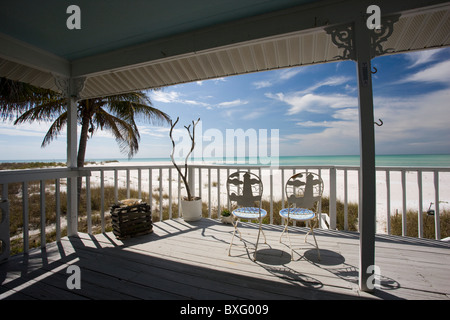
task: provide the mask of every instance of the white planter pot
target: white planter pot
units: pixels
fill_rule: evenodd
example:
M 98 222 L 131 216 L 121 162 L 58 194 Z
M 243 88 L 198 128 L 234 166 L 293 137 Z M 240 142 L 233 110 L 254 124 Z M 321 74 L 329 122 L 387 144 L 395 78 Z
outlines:
M 232 215 L 228 216 L 222 216 L 221 221 L 223 222 L 221 223 L 228 224 L 234 224 L 234 216 Z
M 190 201 L 185 200 L 181 200 L 181 206 L 182 216 L 185 221 L 196 221 L 201 219 L 202 217 L 202 203 L 201 198 L 195 197 L 194 200 Z

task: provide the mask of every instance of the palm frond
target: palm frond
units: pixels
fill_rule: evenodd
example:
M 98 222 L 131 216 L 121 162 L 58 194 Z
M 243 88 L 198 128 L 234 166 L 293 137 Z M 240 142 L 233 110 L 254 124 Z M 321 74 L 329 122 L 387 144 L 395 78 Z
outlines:
M 119 118 L 131 120 L 141 119 L 147 121 L 155 125 L 168 124 L 170 120 L 170 116 L 162 111 L 152 106 L 150 99 L 142 92 L 131 93 L 108 97 L 108 109 Z
M 11 80 L 4 78 L 0 78 L 0 118 L 4 120 L 9 119 L 11 120 L 17 116 L 25 110 L 39 105 L 48 104 L 54 101 L 58 101 L 62 98 L 58 93 L 51 90 L 39 88 L 25 83 Z
M 98 126 L 101 130 L 106 129 L 110 130 L 117 142 L 122 153 L 127 153 L 128 157 L 130 158 L 136 154 L 139 148 L 139 144 L 140 136 L 136 126 L 134 122 L 130 123 L 111 114 L 100 108 L 97 111 L 94 116 L 94 121 Z
M 65 99 L 60 99 L 58 100 L 50 101 L 27 110 L 20 115 L 14 122 L 15 125 L 20 123 L 38 121 L 47 121 L 52 120 L 60 115 L 68 109 L 65 104 Z
M 58 136 L 64 128 L 67 123 L 67 112 L 64 112 L 53 122 L 46 134 L 41 145 L 41 147 L 45 147 L 46 146 Z

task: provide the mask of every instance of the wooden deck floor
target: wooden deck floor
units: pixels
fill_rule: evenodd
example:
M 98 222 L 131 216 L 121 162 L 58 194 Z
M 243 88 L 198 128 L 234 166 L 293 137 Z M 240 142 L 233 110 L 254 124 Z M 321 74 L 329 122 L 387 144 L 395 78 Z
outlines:
M 437 241 L 383 236 L 377 236 L 375 261 L 381 272 L 381 285 L 372 295 L 358 290 L 359 239 L 357 234 L 317 229 L 316 234 L 321 251 L 321 261 L 317 261 L 317 254 L 312 245 L 303 243 L 305 228 L 295 228 L 296 235 L 290 234 L 298 246 L 292 262 L 289 248 L 279 241 L 282 227 L 273 225 L 263 226 L 269 244 L 262 244 L 258 249 L 256 262 L 251 260 L 257 230 L 254 224 L 244 224 L 240 229 L 248 242 L 241 242 L 237 237 L 229 257 L 227 252 L 232 232 L 232 226 L 208 219 L 190 223 L 178 219 L 154 223 L 153 233 L 122 241 L 116 239 L 112 233 L 93 236 L 81 234 L 77 237 L 63 238 L 61 242 L 48 244 L 46 250 L 34 249 L 27 255 L 16 255 L 0 265 L 0 299 L 199 299 L 216 300 L 244 299 L 259 300 L 320 299 L 450 299 L 450 244 Z M 72 274 L 67 272 L 68 265 L 77 265 L 80 269 L 80 279 L 81 289 L 67 289 L 67 280 Z

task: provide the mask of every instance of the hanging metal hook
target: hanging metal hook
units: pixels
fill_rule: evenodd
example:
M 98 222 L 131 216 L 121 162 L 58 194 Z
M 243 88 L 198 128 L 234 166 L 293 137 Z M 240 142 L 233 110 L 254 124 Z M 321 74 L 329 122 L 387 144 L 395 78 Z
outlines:
M 372 74 L 378 73 L 376 72 L 378 71 L 376 67 L 374 67 L 372 68 L 376 71 L 371 71 Z
M 379 121 L 381 123 L 379 123 L 375 121 L 374 124 L 376 124 L 378 126 L 382 126 L 383 124 L 383 122 L 380 118 Z

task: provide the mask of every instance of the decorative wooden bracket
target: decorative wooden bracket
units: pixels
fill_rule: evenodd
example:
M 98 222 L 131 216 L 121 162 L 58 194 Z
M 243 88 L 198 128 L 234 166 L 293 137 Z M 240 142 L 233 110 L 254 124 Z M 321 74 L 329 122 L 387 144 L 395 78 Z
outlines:
M 354 26 L 353 22 L 348 24 L 341 25 L 325 28 L 325 30 L 331 37 L 332 43 L 343 50 L 343 54 L 335 57 L 344 60 L 350 59 L 356 61 L 356 45 L 354 39 Z M 371 46 L 370 50 L 372 58 L 391 52 L 392 48 L 383 48 L 383 42 L 387 41 L 392 34 L 394 29 L 394 25 L 399 19 L 401 15 L 394 15 L 392 16 L 381 18 L 381 26 L 379 30 L 375 28 L 370 30 L 370 40 Z
M 77 99 L 75 100 L 80 100 L 81 98 L 80 94 L 83 90 L 85 86 L 86 81 L 86 77 L 74 78 L 63 77 L 58 75 L 54 75 L 55 81 L 55 83 L 58 88 L 65 97 L 71 97 Z

